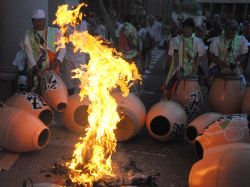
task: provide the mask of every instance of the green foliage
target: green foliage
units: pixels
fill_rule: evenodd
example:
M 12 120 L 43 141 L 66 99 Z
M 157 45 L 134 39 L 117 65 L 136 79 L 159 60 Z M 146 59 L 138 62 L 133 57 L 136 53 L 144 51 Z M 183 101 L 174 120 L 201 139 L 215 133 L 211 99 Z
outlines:
M 183 2 L 179 3 L 176 7 L 175 11 L 179 14 L 180 13 L 185 13 L 197 16 L 200 15 L 201 15 L 201 8 L 199 4 L 194 0 L 184 0 Z

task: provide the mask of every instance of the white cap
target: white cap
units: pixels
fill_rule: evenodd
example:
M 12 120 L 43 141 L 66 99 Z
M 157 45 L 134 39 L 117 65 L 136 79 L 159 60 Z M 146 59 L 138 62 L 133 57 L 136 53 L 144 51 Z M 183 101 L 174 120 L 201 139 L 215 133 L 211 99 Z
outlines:
M 40 9 L 37 9 L 33 11 L 32 16 L 33 19 L 41 19 L 46 18 L 46 16 L 44 10 Z

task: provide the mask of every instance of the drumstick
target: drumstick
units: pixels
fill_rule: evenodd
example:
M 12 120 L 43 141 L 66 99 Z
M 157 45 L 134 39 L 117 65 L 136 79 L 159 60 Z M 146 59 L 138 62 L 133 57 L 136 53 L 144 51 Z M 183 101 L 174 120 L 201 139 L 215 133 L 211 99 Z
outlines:
M 164 86 L 168 86 L 167 85 L 172 77 L 173 72 L 175 65 L 175 59 L 174 61 L 175 56 L 174 55 L 170 58 L 173 58 L 171 60 L 171 64 L 168 72 Z

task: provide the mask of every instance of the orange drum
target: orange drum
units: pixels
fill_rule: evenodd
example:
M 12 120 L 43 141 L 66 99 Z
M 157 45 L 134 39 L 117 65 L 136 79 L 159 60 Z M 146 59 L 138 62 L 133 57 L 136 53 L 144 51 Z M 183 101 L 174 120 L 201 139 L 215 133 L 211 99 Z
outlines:
M 50 132 L 48 128 L 38 118 L 24 110 L 22 110 L 12 107 L 7 107 L 3 106 L 5 107 L 0 107 L 0 147 L 10 151 L 21 153 L 21 152 L 25 152 L 37 150 L 44 148 L 49 142 Z
M 243 101 L 242 100 L 241 112 L 246 114 L 250 114 L 250 86 L 248 86 L 245 91 Z
M 240 80 L 240 76 L 239 76 L 235 74 L 221 74 L 215 78 L 213 83 L 210 89 L 208 97 L 208 101 L 209 105 L 214 112 L 216 112 L 224 114 L 230 114 L 239 113 L 241 110 L 241 105 L 243 97 L 244 92 L 244 88 Z
M 52 108 L 54 108 L 56 111 L 61 112 L 66 109 L 67 104 L 68 100 L 68 93 L 65 85 L 63 81 L 60 76 L 55 73 L 55 72 L 51 70 L 46 70 L 48 71 L 43 72 L 41 80 L 41 91 L 44 98 Z
M 250 160 L 249 162 L 250 154 L 250 148 L 249 144 L 244 144 L 237 143 L 233 144 L 227 145 L 228 148 L 216 154 L 211 155 L 195 163 L 192 168 L 189 175 L 189 187 L 249 187 L 250 185 L 249 175 L 250 167 Z
M 112 95 L 116 101 L 117 103 L 118 109 L 117 109 L 119 114 L 121 118 L 121 120 L 117 125 L 117 127 L 115 131 L 116 137 L 118 141 L 126 141 L 131 139 L 134 137 L 141 131 L 145 124 L 146 114 L 146 110 L 144 105 L 140 99 L 134 94 L 130 93 L 128 96 L 124 97 L 121 92 L 114 92 L 116 93 L 112 93 Z
M 5 102 L 6 105 L 15 107 L 20 109 L 25 110 L 34 115 L 38 118 L 46 125 L 50 125 L 53 120 L 54 116 L 53 112 L 49 106 L 46 102 L 40 95 L 33 93 L 27 92 L 23 92 L 25 93 L 15 93 L 12 97 L 8 98 Z
M 197 116 L 202 106 L 203 102 L 203 98 L 201 89 L 198 82 L 198 78 L 184 78 L 186 79 L 182 79 L 178 86 L 175 94 L 173 98 L 173 100 L 180 104 L 185 110 L 188 116 L 189 121 L 190 120 Z
M 203 114 L 194 119 L 187 127 L 186 130 L 186 139 L 191 143 L 193 143 L 197 136 L 202 135 L 207 127 L 216 121 L 220 116 L 220 114 L 216 113 L 206 113 L 204 114 Z
M 146 123 L 147 129 L 150 135 L 154 138 L 160 141 L 171 141 L 179 136 L 183 131 L 187 123 L 187 116 L 184 109 L 177 103 L 172 101 L 161 101 L 152 106 L 147 115 L 146 119 Z
M 234 143 L 250 143 L 250 137 L 248 123 L 249 123 L 247 115 L 241 114 L 235 114 L 233 115 L 224 115 L 220 116 L 217 120 L 208 127 L 202 135 L 197 137 L 195 140 L 195 147 L 198 157 L 201 158 L 206 157 L 208 154 L 210 149 L 219 146 L 226 145 Z
M 68 102 L 66 109 L 62 112 L 61 113 L 61 118 L 63 123 L 66 128 L 73 132 L 78 133 L 84 133 L 85 131 L 85 129 L 88 125 L 88 115 L 87 111 L 89 103 L 89 101 L 87 98 L 83 98 L 83 100 L 80 100 L 80 96 L 76 94 L 69 97 Z

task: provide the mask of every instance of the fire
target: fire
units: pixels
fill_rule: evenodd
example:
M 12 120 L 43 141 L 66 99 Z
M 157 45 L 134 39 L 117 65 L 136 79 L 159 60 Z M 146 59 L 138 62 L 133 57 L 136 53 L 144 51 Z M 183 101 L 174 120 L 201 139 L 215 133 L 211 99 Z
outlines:
M 58 44 L 62 47 L 71 42 L 74 46 L 76 51 L 86 52 L 90 54 L 90 60 L 88 64 L 83 66 L 79 69 L 73 71 L 77 74 L 73 77 L 80 79 L 81 83 L 80 98 L 88 97 L 91 103 L 88 108 L 88 118 L 89 126 L 86 130 L 85 137 L 80 138 L 80 142 L 75 145 L 75 149 L 73 155 L 73 159 L 67 165 L 71 172 L 70 177 L 73 182 L 88 186 L 92 186 L 94 181 L 96 181 L 106 176 L 114 176 L 112 169 L 112 155 L 115 151 L 117 142 L 114 132 L 117 124 L 120 120 L 120 117 L 117 111 L 117 104 L 115 100 L 111 95 L 113 89 L 119 87 L 123 94 L 125 96 L 129 94 L 129 89 L 132 85 L 133 81 L 141 79 L 135 64 L 134 63 L 130 64 L 125 61 L 118 52 L 113 49 L 103 45 L 103 41 L 88 34 L 88 32 L 78 32 L 75 28 L 69 35 L 67 32 L 68 28 L 74 28 L 76 25 L 79 13 L 80 7 L 85 6 L 84 4 L 80 4 L 75 10 L 69 10 L 67 5 L 60 6 L 56 14 L 57 18 L 54 23 L 58 24 L 62 33 L 62 36 Z

